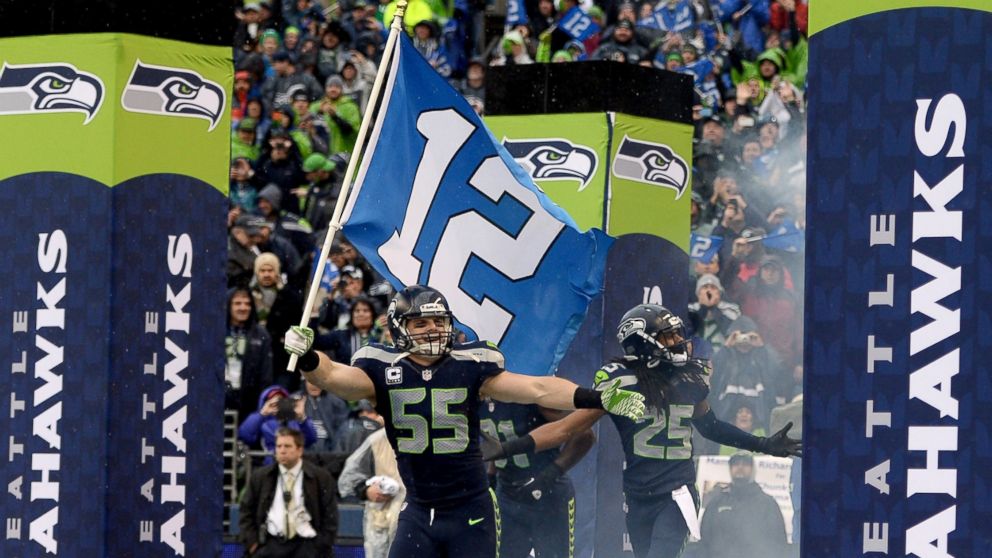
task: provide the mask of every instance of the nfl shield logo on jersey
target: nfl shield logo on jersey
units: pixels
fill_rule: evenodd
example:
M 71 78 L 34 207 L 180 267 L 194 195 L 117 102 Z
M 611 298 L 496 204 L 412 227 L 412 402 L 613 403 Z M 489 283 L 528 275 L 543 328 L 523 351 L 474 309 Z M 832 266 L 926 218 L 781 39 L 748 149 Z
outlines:
M 433 375 L 433 371 L 430 369 L 424 369 L 422 372 L 422 377 L 424 381 L 429 381 L 431 380 Z
M 385 369 L 385 378 L 386 384 L 398 384 L 402 383 L 402 367 L 390 367 Z

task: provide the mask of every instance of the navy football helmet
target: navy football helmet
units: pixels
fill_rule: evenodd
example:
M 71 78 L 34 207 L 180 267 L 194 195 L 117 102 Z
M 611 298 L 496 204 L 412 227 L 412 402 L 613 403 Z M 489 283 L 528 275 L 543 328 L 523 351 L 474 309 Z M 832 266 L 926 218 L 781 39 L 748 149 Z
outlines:
M 654 368 L 663 363 L 675 366 L 684 366 L 691 356 L 691 348 L 682 319 L 671 311 L 657 304 L 643 304 L 634 307 L 625 314 L 618 325 L 617 337 L 624 351 L 624 358 L 629 361 L 637 361 L 649 368 Z
M 398 292 L 393 298 L 387 311 L 388 325 L 395 347 L 413 354 L 428 356 L 442 356 L 448 353 L 453 345 L 454 333 L 450 308 L 445 298 L 438 290 L 423 285 L 411 285 Z M 407 327 L 408 321 L 416 318 L 443 318 L 443 324 L 432 332 L 411 334 Z

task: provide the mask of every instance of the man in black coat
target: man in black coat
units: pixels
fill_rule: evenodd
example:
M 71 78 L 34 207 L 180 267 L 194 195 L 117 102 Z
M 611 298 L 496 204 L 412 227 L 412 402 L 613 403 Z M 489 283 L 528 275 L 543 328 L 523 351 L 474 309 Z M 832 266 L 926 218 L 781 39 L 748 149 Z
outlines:
M 703 555 L 709 558 L 783 558 L 787 549 L 784 519 L 778 504 L 774 498 L 765 493 L 753 479 L 753 457 L 747 453 L 738 453 L 731 457 L 730 464 L 732 483 L 723 487 L 706 505 L 701 527 L 701 543 L 705 550 Z
M 253 474 L 241 501 L 240 538 L 246 549 L 246 555 L 255 558 L 331 558 L 338 525 L 338 515 L 336 497 L 336 484 L 329 472 L 303 460 L 304 442 L 302 433 L 282 427 L 276 434 L 275 464 L 261 468 Z

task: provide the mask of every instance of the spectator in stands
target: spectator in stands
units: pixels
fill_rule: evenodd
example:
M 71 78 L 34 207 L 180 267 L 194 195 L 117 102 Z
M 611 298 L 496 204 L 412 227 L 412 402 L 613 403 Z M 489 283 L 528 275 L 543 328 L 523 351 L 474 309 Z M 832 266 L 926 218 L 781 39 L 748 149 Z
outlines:
M 312 75 L 302 72 L 298 72 L 292 62 L 288 53 L 284 51 L 280 51 L 271 56 L 276 74 L 265 81 L 262 92 L 263 101 L 269 113 L 277 106 L 290 103 L 293 94 L 298 91 L 306 92 L 311 98 L 318 98 L 322 92 L 319 84 Z
M 280 272 L 286 283 L 296 286 L 306 281 L 310 277 L 299 277 L 302 265 L 302 260 L 300 255 L 289 239 L 282 235 L 275 233 L 276 224 L 268 221 L 263 217 L 257 217 L 254 222 L 257 223 L 258 235 L 255 239 L 255 244 L 260 252 L 272 252 L 278 259 Z
M 257 400 L 264 386 L 270 385 L 273 380 L 273 347 L 268 332 L 258 324 L 253 300 L 249 290 L 241 288 L 236 288 L 229 291 L 227 301 L 227 331 L 225 339 L 225 408 L 239 411 L 239 421 L 243 420 L 255 409 Z
M 263 390 L 258 400 L 257 410 L 244 419 L 239 429 L 238 438 L 250 447 L 271 451 L 275 448 L 277 430 L 282 427 L 288 427 L 301 432 L 305 439 L 305 446 L 312 446 L 318 440 L 312 421 L 304 414 L 305 406 L 305 398 L 291 398 L 288 390 L 280 385 L 271 385 Z
M 696 283 L 696 291 L 697 301 L 689 304 L 688 310 L 696 327 L 695 331 L 697 335 L 709 343 L 715 350 L 720 348 L 729 334 L 731 325 L 741 314 L 740 307 L 736 304 L 722 299 L 724 291 L 719 279 L 716 275 L 706 274 L 699 277 Z
M 260 187 L 260 182 L 248 159 L 244 157 L 237 157 L 232 160 L 230 171 L 229 198 L 233 206 L 240 208 L 242 213 L 251 213 L 255 211 L 257 194 Z
M 343 84 L 343 94 L 354 101 L 359 110 L 359 115 L 363 114 L 368 102 L 376 71 L 376 67 L 361 54 L 356 51 L 344 63 L 341 70 L 341 76 Z M 359 126 L 361 120 L 359 117 Z
M 382 428 L 384 423 L 383 419 L 375 410 L 368 400 L 363 399 L 357 402 L 349 414 L 348 418 L 335 435 L 335 453 L 351 454 L 374 432 Z
M 239 536 L 249 556 L 260 558 L 323 558 L 331 556 L 338 526 L 337 499 L 334 480 L 329 472 L 303 460 L 304 447 L 303 436 L 299 431 L 283 427 L 276 433 L 275 458 L 277 463 L 261 468 L 252 475 L 241 501 L 240 529 Z
M 323 329 L 332 331 L 348 329 L 350 325 L 352 304 L 364 295 L 364 287 L 363 283 L 364 273 L 350 264 L 339 269 L 339 278 L 325 304 L 320 310 L 319 324 Z
M 485 100 L 485 67 L 480 59 L 474 59 L 469 62 L 466 74 L 466 78 L 460 84 L 458 89 L 462 95 L 467 97 L 473 96 L 484 102 Z
M 338 22 L 332 20 L 322 32 L 320 45 L 317 56 L 317 76 L 326 81 L 330 77 L 337 74 L 347 56 L 346 39 L 351 40 Z
M 304 380 L 305 398 L 304 413 L 310 418 L 316 431 L 317 441 L 312 450 L 318 452 L 332 452 L 334 448 L 335 436 L 342 426 L 348 419 L 349 411 L 348 404 L 342 399 Z
M 592 56 L 593 59 L 606 60 L 636 64 L 643 58 L 647 57 L 647 49 L 640 45 L 635 39 L 633 23 L 627 20 L 620 20 L 615 27 L 611 38 L 603 41 Z
M 235 220 L 229 231 L 226 270 L 227 283 L 228 287 L 247 287 L 254 273 L 254 260 L 258 253 L 254 243 L 254 239 L 258 232 L 253 223 L 253 219 L 248 215 L 240 215 Z
M 395 536 L 400 509 L 405 499 L 406 490 L 399 475 L 395 454 L 385 434 L 385 429 L 380 429 L 370 435 L 365 440 L 348 458 L 338 479 L 338 490 L 342 498 L 356 497 L 365 502 L 363 529 L 365 558 L 387 558 L 390 547 Z
M 759 273 L 748 281 L 745 292 L 741 299 L 741 306 L 744 313 L 754 319 L 757 325 L 757 329 L 768 343 L 778 352 L 786 366 L 790 369 L 801 362 L 802 346 L 802 327 L 801 304 L 786 284 L 786 271 L 779 256 L 767 255 L 761 261 Z
M 303 217 L 315 230 L 324 230 L 330 222 L 341 185 L 335 173 L 336 164 L 320 153 L 314 153 L 307 158 L 302 165 L 309 184 L 304 187 L 297 188 L 293 192 L 299 199 L 300 208 Z
M 746 400 L 741 400 L 735 413 L 733 423 L 735 426 L 743 431 L 756 436 L 766 436 L 766 430 L 756 425 L 754 419 L 754 410 L 750 402 Z M 720 445 L 719 455 L 733 455 L 741 450 L 730 446 Z M 801 437 L 801 434 L 797 435 L 795 432 L 791 432 L 793 436 Z M 778 428 L 782 428 L 786 425 L 782 423 Z
M 337 362 L 351 362 L 351 357 L 359 349 L 371 343 L 378 343 L 382 341 L 382 329 L 376 322 L 376 312 L 372 303 L 368 298 L 360 297 L 354 300 L 350 309 L 350 319 L 347 326 L 323 335 L 319 335 L 315 340 L 314 347 L 325 352 Z
M 732 456 L 729 461 L 732 482 L 724 487 L 709 501 L 702 519 L 701 540 L 707 558 L 739 558 L 743 557 L 782 558 L 786 551 L 785 523 L 779 505 L 754 482 L 753 457 L 747 453 L 739 453 Z
M 231 153 L 232 158 L 245 158 L 252 162 L 258 159 L 259 155 L 259 149 L 256 143 L 256 129 L 257 123 L 255 119 L 251 118 L 244 118 L 238 123 L 236 131 L 232 134 Z
M 361 121 L 361 115 L 358 104 L 350 97 L 344 94 L 344 79 L 338 75 L 332 75 L 327 79 L 323 97 L 310 106 L 310 110 L 323 117 L 330 132 L 330 142 L 329 153 L 334 154 L 344 152 L 350 154 L 354 148 Z
M 287 238 L 302 257 L 306 257 L 313 248 L 312 227 L 304 220 L 293 212 L 281 210 L 283 196 L 279 187 L 270 184 L 259 192 L 257 201 L 259 213 L 273 228 L 272 233 Z M 291 200 L 296 199 L 290 196 Z
M 302 169 L 302 160 L 297 149 L 287 130 L 283 128 L 278 128 L 271 131 L 268 141 L 268 150 L 260 158 L 256 166 L 257 173 L 261 182 L 265 184 L 276 184 L 280 193 L 280 200 L 289 200 L 293 189 L 305 183 L 306 179 Z M 276 203 L 276 210 L 280 209 L 280 204 Z
M 266 309 L 264 326 L 269 333 L 274 350 L 273 355 L 273 374 L 280 384 L 293 389 L 299 384 L 299 374 L 287 372 L 288 358 L 283 351 L 278 350 L 282 345 L 283 337 L 287 329 L 300 323 L 303 301 L 300 292 L 294 287 L 287 284 L 281 272 L 281 263 L 276 255 L 266 251 L 256 258 L 255 267 L 256 271 L 252 283 L 251 288 L 257 307 Z M 268 232 L 270 227 L 267 223 L 259 227 L 262 231 Z M 288 244 L 287 240 L 277 237 L 269 238 Z
M 713 365 L 710 401 L 716 415 L 723 420 L 732 421 L 742 402 L 749 402 L 754 412 L 754 423 L 763 428 L 768 426 L 771 411 L 778 403 L 777 399 L 783 390 L 783 378 L 785 374 L 781 361 L 775 350 L 767 345 L 750 317 L 746 315 L 739 318 L 733 323 L 723 348 L 715 353 L 712 361 Z
M 518 65 L 523 65 L 530 64 L 534 62 L 527 50 L 525 40 L 522 34 L 517 31 L 511 31 L 505 34 L 501 42 L 501 47 L 500 56 L 493 60 L 491 65 L 495 66 Z

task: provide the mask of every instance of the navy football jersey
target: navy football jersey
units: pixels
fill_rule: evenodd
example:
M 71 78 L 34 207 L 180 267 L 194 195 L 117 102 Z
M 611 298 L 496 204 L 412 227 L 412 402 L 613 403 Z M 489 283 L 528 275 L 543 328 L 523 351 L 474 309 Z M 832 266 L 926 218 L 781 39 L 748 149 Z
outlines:
M 624 491 L 629 494 L 650 495 L 667 493 L 685 484 L 692 485 L 695 481 L 695 469 L 692 457 L 692 416 L 696 405 L 708 396 L 708 387 L 705 383 L 693 381 L 679 374 L 676 378 L 668 396 L 667 409 L 659 410 L 648 408 L 643 419 L 635 422 L 625 417 L 613 414 L 609 415 L 617 428 L 625 454 L 626 465 L 623 474 Z M 621 363 L 609 363 L 595 373 L 595 386 L 602 390 L 613 379 L 620 378 L 622 387 L 645 395 L 633 371 L 628 369 Z M 698 361 L 690 361 L 685 367 L 702 367 Z M 703 366 L 703 376 L 708 373 Z
M 505 441 L 525 435 L 536 428 L 548 422 L 537 405 L 516 404 L 491 401 L 483 401 L 481 415 L 482 430 L 492 437 Z M 499 478 L 512 483 L 523 482 L 536 475 L 554 461 L 561 452 L 556 448 L 547 451 L 519 454 L 507 459 L 498 460 L 494 462 Z
M 455 505 L 469 500 L 488 490 L 488 483 L 479 445 L 480 428 L 478 411 L 481 385 L 487 379 L 503 371 L 504 365 L 503 355 L 492 345 L 483 342 L 455 345 L 449 355 L 429 366 L 420 366 L 407 357 L 397 360 L 403 351 L 375 344 L 361 348 L 352 358 L 352 365 L 363 370 L 374 383 L 376 398 L 376 409 L 383 417 L 388 438 L 396 454 L 399 471 L 411 501 L 429 507 L 441 507 Z

